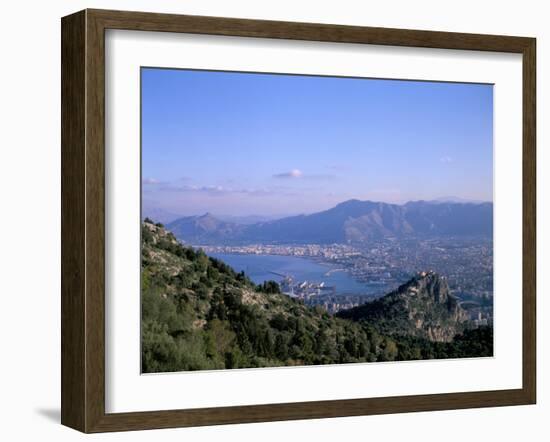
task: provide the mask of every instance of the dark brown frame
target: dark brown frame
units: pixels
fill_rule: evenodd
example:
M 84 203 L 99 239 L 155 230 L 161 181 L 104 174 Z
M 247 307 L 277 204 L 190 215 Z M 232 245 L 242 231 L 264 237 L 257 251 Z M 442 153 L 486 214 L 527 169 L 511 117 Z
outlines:
M 62 359 L 62 399 L 61 420 L 63 424 L 84 432 L 98 432 L 316 418 L 529 404 L 536 402 L 536 141 L 536 42 L 534 38 L 285 22 L 100 10 L 85 10 L 62 18 Z M 121 29 L 317 41 L 518 53 L 523 56 L 523 386 L 519 389 L 308 402 L 195 409 L 105 414 L 105 306 L 104 302 L 105 198 L 105 134 L 104 33 L 106 29 Z

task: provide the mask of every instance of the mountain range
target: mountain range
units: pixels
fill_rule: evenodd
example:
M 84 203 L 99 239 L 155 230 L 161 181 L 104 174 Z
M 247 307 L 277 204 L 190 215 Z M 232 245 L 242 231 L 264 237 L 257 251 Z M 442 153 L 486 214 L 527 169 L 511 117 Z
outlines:
M 249 243 L 350 243 L 367 241 L 386 237 L 429 236 L 482 236 L 491 237 L 493 232 L 493 204 L 489 202 L 484 203 L 441 201 L 413 201 L 402 205 L 353 199 L 341 203 L 330 209 L 312 214 L 287 217 L 276 220 L 246 224 L 224 221 L 209 213 L 199 216 L 182 217 L 171 222 L 166 226 L 181 240 L 190 244 L 215 245 L 225 245 Z

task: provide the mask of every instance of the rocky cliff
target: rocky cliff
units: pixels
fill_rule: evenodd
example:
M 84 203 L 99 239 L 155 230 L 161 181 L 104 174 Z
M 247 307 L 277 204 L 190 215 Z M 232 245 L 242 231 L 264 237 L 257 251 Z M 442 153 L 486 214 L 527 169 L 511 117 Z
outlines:
M 342 311 L 337 315 L 342 318 L 368 322 L 378 328 L 380 332 L 393 335 L 406 335 L 425 338 L 435 342 L 451 342 L 455 336 L 463 331 L 465 322 L 467 318 L 466 312 L 461 308 L 456 298 L 450 294 L 447 279 L 433 272 L 422 272 L 392 292 L 375 301 L 370 302 L 349 310 Z

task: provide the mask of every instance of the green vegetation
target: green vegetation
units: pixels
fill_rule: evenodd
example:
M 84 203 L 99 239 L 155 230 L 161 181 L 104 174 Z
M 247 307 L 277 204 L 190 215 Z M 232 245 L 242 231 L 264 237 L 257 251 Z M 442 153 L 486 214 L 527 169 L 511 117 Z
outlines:
M 367 321 L 333 317 L 320 307 L 310 308 L 301 301 L 282 294 L 276 281 L 267 281 L 257 286 L 243 273 L 238 273 L 219 260 L 207 257 L 202 251 L 183 246 L 161 225 L 146 220 L 142 226 L 142 372 L 161 372 L 191 370 L 365 362 L 492 355 L 492 329 L 479 329 L 468 331 L 448 343 L 431 341 L 417 337 L 392 335 L 382 332 Z
M 338 312 L 337 317 L 366 323 L 375 327 L 381 334 L 418 337 L 438 342 L 451 342 L 455 336 L 464 332 L 468 325 L 466 311 L 461 308 L 456 298 L 450 294 L 448 284 L 446 279 L 433 272 L 422 272 L 389 294 L 375 300 L 350 309 Z

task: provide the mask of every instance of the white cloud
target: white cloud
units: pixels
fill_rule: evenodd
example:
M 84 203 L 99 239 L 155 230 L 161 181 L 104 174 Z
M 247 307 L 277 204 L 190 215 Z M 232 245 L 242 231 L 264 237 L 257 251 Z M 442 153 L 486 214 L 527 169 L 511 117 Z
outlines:
M 273 175 L 274 178 L 287 178 L 291 179 L 300 178 L 303 176 L 303 172 L 301 170 L 297 169 L 292 169 L 291 171 L 287 172 L 285 172 Z
M 287 172 L 279 173 L 273 175 L 273 178 L 282 179 L 295 179 L 316 180 L 330 180 L 335 178 L 335 176 L 330 174 L 304 174 L 300 169 L 294 169 Z
M 453 162 L 453 158 L 449 156 L 445 156 L 441 158 L 440 157 L 440 162 L 444 163 L 446 164 L 451 163 Z
M 271 190 L 264 188 L 235 188 L 218 185 L 205 185 L 201 186 L 193 185 L 175 185 L 167 184 L 156 189 L 162 192 L 175 193 L 199 193 L 211 195 L 247 194 L 253 196 L 259 196 L 271 194 Z
M 154 178 L 148 177 L 150 178 L 145 178 L 142 180 L 142 184 L 147 185 L 157 185 L 162 183 L 158 180 Z

